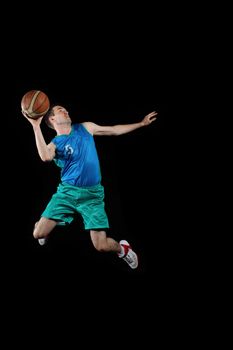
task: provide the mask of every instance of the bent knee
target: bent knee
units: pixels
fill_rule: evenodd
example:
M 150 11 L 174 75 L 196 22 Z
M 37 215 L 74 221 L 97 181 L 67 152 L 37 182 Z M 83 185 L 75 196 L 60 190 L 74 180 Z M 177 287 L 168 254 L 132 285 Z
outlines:
M 38 224 L 38 222 L 36 222 L 34 226 L 33 235 L 34 238 L 38 238 L 37 235 L 37 229 L 36 228 Z
M 57 224 L 57 222 L 53 220 L 45 218 L 41 218 L 38 222 L 36 222 L 34 227 L 33 234 L 34 238 L 36 239 L 46 237 L 54 228 Z
M 34 228 L 33 232 L 33 236 L 35 239 L 39 239 L 42 235 L 40 231 L 38 226 L 38 222 L 36 222 Z

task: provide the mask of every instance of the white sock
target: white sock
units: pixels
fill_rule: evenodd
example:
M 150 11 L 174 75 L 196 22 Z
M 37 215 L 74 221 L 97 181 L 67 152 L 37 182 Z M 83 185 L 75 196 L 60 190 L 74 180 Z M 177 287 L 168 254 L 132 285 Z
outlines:
M 121 259 L 125 254 L 125 251 L 123 246 L 121 245 L 120 244 L 121 250 L 120 254 L 119 252 L 118 255 Z

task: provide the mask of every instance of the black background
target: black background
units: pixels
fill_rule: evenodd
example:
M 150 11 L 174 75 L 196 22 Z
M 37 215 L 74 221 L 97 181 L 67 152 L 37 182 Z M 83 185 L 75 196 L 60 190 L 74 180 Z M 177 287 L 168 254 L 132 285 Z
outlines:
M 157 78 L 157 84 L 154 78 L 155 72 L 151 71 L 135 72 L 133 66 L 121 71 L 122 67 L 115 71 L 109 71 L 103 63 L 102 68 L 87 67 L 87 73 L 83 73 L 78 63 L 71 66 L 65 60 L 65 66 L 55 73 L 51 70 L 34 75 L 18 73 L 14 75 L 14 93 L 10 102 L 9 120 L 13 118 L 10 135 L 11 143 L 7 145 L 7 154 L 12 154 L 7 165 L 10 169 L 7 181 L 12 184 L 16 197 L 14 208 L 10 208 L 9 214 L 13 224 L 20 225 L 20 232 L 14 232 L 12 236 L 12 245 L 19 253 L 19 249 L 26 255 L 40 269 L 40 253 L 50 263 L 50 255 L 56 257 L 63 270 L 67 263 L 67 272 L 79 266 L 79 268 L 100 273 L 127 274 L 132 272 L 113 257 L 95 257 L 95 252 L 89 244 L 89 234 L 80 230 L 80 223 L 72 224 L 70 229 L 59 229 L 47 247 L 39 247 L 31 236 L 34 223 L 39 217 L 44 207 L 55 190 L 59 181 L 59 169 L 52 163 L 43 163 L 37 154 L 32 127 L 21 115 L 20 106 L 21 97 L 28 90 L 39 89 L 47 93 L 51 101 L 66 106 L 74 122 L 92 121 L 101 125 L 110 125 L 139 122 L 146 114 L 156 109 L 159 118 L 147 128 L 139 129 L 129 134 L 118 137 L 97 137 L 96 142 L 101 164 L 103 183 L 106 193 L 106 209 L 110 219 L 111 229 L 108 233 L 118 240 L 127 238 L 139 253 L 141 260 L 139 272 L 134 271 L 133 275 L 143 276 L 153 272 L 156 257 L 161 251 L 156 253 L 159 243 L 165 243 L 166 229 L 169 219 L 165 215 L 170 206 L 169 191 L 171 184 L 171 145 L 169 125 L 168 95 L 165 87 Z M 42 129 L 47 143 L 55 135 L 43 122 Z M 58 256 L 64 253 L 64 258 Z
M 182 200 L 180 170 L 183 165 L 180 159 L 181 140 L 179 136 L 183 131 L 180 127 L 182 98 L 179 91 L 181 85 L 178 33 L 166 30 L 166 17 L 158 23 L 157 17 L 148 11 L 146 16 L 121 16 L 121 20 L 113 20 L 112 16 L 105 18 L 105 22 L 77 24 L 78 20 L 68 16 L 68 12 L 62 10 L 47 16 L 39 26 L 22 23 L 12 37 L 8 38 L 4 52 L 3 112 L 4 120 L 2 133 L 3 175 L 2 188 L 4 199 L 2 251 L 4 291 L 9 299 L 9 304 L 19 311 L 18 316 L 25 312 L 30 322 L 31 314 L 44 317 L 44 323 L 57 322 L 61 319 L 63 325 L 71 316 L 81 318 L 84 325 L 93 326 L 100 316 L 104 318 L 104 327 L 108 328 L 115 318 L 119 317 L 119 329 L 130 334 L 129 323 L 140 329 L 147 314 L 161 324 L 167 323 L 167 314 L 172 323 L 185 297 L 187 290 L 187 266 L 183 263 L 187 255 L 182 227 L 183 213 L 178 209 Z M 118 137 L 95 137 L 100 160 L 106 196 L 105 200 L 111 228 L 108 234 L 117 240 L 127 239 L 139 255 L 139 267 L 135 271 L 113 254 L 103 254 L 95 251 L 91 243 L 89 234 L 83 230 L 80 222 L 76 221 L 69 228 L 55 229 L 47 245 L 41 248 L 32 236 L 33 227 L 57 186 L 59 179 L 59 169 L 52 163 L 46 164 L 41 161 L 37 153 L 32 128 L 20 112 L 20 102 L 24 93 L 33 88 L 46 92 L 52 103 L 58 103 L 67 107 L 74 122 L 91 121 L 101 125 L 111 125 L 137 122 L 154 109 L 158 112 L 158 119 L 149 126 Z M 47 143 L 55 135 L 43 122 L 42 129 Z M 33 42 L 29 37 L 29 32 L 35 37 Z M 138 317 L 141 311 L 145 317 Z

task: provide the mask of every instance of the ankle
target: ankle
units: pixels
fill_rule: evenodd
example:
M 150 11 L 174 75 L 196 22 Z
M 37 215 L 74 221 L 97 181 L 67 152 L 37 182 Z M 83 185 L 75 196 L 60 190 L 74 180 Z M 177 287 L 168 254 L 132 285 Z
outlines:
M 122 251 L 118 252 L 118 255 L 121 259 L 124 255 L 125 257 L 125 251 L 124 247 L 120 244 L 119 245 L 121 250 Z

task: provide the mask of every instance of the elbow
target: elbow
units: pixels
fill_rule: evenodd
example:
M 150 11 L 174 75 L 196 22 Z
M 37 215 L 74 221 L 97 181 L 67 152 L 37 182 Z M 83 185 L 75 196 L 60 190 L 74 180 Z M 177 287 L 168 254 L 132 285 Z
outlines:
M 120 133 L 118 129 L 117 131 L 117 128 L 113 126 L 110 134 L 112 136 L 118 136 L 122 133 Z
M 48 162 L 48 159 L 47 159 L 43 157 L 41 157 L 41 160 L 44 162 Z
M 43 162 L 50 162 L 52 159 L 50 157 L 46 156 L 42 156 L 40 157 Z

